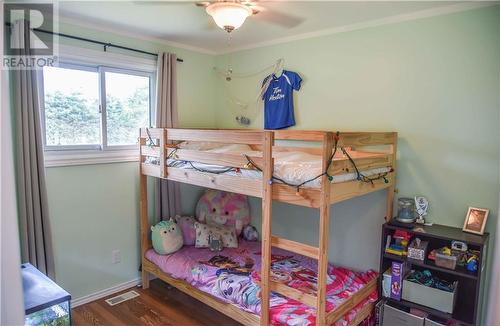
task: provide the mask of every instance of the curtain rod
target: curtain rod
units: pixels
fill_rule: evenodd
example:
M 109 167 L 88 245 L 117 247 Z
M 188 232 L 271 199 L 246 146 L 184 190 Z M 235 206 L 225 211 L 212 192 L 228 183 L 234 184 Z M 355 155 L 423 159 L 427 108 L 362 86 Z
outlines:
M 34 31 L 44 33 L 77 40 L 95 44 L 103 45 L 104 49 L 104 52 L 106 52 L 108 48 L 112 47 L 120 49 L 134 52 L 144 54 L 155 56 L 157 57 L 159 55 L 156 53 L 150 52 L 114 44 L 112 43 L 95 40 L 81 37 L 67 34 L 61 33 L 36 28 L 32 30 Z M 176 58 L 178 62 L 184 62 L 184 60 L 180 58 Z M 8 22 L 4 24 L 9 27 L 12 25 Z

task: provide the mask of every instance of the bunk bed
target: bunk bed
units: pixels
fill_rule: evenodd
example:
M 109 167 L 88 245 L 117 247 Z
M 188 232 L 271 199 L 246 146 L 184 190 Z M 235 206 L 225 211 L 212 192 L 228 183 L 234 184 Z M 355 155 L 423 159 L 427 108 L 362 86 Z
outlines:
M 281 130 L 241 130 L 142 128 L 140 132 L 140 213 L 142 272 L 143 287 L 148 288 L 151 274 L 245 325 L 269 325 L 271 292 L 290 298 L 315 309 L 315 320 L 317 325 L 331 325 L 356 308 L 356 315 L 348 324 L 357 325 L 372 313 L 374 304 L 365 300 L 377 290 L 377 277 L 373 278 L 332 309 L 328 310 L 327 294 L 329 226 L 330 222 L 330 205 L 387 188 L 387 220 L 392 217 L 395 181 L 397 132 L 341 132 Z M 244 310 L 233 304 L 225 302 L 163 271 L 148 252 L 152 248 L 149 236 L 147 176 L 196 185 L 203 187 L 244 194 L 262 199 L 261 251 L 260 274 L 260 316 Z M 272 200 L 319 209 L 319 245 L 316 247 L 271 235 Z M 317 261 L 317 291 L 312 295 L 271 279 L 272 247 L 278 250 L 286 250 Z M 298 153 L 317 157 L 320 172 L 315 177 L 289 181 L 286 175 L 278 175 L 275 166 L 282 164 L 288 153 Z M 251 151 L 211 151 L 195 146 L 182 146 L 190 142 L 231 144 L 248 146 Z M 205 166 L 220 167 L 217 173 L 211 173 Z

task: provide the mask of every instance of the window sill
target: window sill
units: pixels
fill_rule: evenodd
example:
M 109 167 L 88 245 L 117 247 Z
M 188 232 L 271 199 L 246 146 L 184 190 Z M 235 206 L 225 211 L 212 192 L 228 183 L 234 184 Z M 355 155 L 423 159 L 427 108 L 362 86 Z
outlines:
M 53 167 L 72 166 L 85 165 L 102 164 L 126 162 L 137 162 L 139 159 L 139 153 L 138 149 L 134 149 L 130 150 L 119 150 L 97 151 L 44 151 L 44 157 L 45 167 L 48 168 Z

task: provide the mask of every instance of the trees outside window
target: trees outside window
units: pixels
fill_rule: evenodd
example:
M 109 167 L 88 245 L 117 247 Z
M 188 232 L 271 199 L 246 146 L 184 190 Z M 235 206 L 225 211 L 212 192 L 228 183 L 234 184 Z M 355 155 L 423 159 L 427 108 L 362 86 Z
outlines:
M 126 148 L 137 146 L 138 128 L 150 125 L 152 89 L 152 73 L 111 68 L 63 65 L 59 67 L 44 67 L 43 72 L 43 121 L 45 136 L 45 150 L 89 149 L 102 150 Z

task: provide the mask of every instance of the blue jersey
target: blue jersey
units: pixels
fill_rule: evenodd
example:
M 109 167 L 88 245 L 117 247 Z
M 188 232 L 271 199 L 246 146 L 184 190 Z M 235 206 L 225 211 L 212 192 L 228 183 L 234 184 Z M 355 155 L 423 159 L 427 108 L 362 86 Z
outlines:
M 289 127 L 295 125 L 293 102 L 293 90 L 298 90 L 300 89 L 302 78 L 296 73 L 291 71 L 283 70 L 282 74 L 279 77 L 273 74 L 266 77 L 263 82 L 264 85 L 269 82 L 269 85 L 263 95 L 265 116 L 265 121 L 264 125 L 265 129 L 280 129 Z

